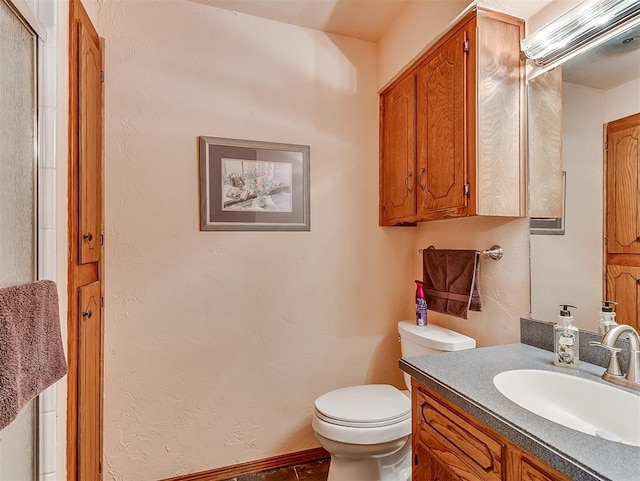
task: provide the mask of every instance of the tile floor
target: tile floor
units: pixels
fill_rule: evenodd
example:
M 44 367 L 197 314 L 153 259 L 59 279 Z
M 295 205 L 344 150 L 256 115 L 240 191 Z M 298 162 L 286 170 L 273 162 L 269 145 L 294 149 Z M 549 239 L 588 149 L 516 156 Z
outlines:
M 326 481 L 329 467 L 329 459 L 288 467 L 275 469 L 267 471 L 245 475 L 225 481 Z

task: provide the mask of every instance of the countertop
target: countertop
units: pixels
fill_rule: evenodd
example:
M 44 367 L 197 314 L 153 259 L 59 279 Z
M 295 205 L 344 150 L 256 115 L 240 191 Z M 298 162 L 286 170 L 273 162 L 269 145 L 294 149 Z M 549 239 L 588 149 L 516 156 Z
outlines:
M 543 418 L 519 406 L 502 395 L 493 384 L 493 377 L 500 372 L 516 369 L 535 369 L 559 372 L 611 385 L 600 378 L 605 368 L 581 361 L 577 370 L 553 366 L 553 353 L 524 344 L 511 344 L 424 356 L 408 357 L 400 360 L 400 368 L 427 386 L 575 481 L 640 481 L 640 448 L 599 438 L 570 429 Z M 615 409 L 615 406 L 602 406 L 602 409 Z

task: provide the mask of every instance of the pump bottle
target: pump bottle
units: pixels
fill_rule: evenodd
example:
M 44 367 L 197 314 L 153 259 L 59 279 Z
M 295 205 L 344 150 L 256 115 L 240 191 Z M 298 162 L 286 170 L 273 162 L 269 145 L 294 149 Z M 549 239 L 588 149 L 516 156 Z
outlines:
M 568 308 L 576 308 L 576 306 L 566 305 L 561 305 L 560 315 L 558 317 L 558 322 L 554 327 L 554 365 L 559 366 L 573 368 L 577 368 L 579 359 L 579 329 L 572 324 L 574 319 Z
M 616 326 L 617 324 L 615 320 L 616 314 L 613 310 L 612 305 L 617 305 L 618 303 L 614 301 L 602 301 L 602 307 L 600 313 L 599 312 L 600 317 L 597 324 L 597 329 L 598 333 L 603 335 L 607 333 L 610 329 Z
M 416 324 L 419 326 L 427 326 L 427 303 L 425 294 L 424 290 L 424 286 L 423 281 L 415 280 L 416 286 L 415 303 L 416 301 Z

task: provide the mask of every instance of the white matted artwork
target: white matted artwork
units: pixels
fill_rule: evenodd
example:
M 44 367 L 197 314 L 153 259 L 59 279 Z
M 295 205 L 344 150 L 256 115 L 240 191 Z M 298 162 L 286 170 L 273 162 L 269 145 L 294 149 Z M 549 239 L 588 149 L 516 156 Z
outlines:
M 292 212 L 292 167 L 291 163 L 258 161 L 254 160 L 222 158 L 222 211 L 248 211 Z
M 213 137 L 200 137 L 200 229 L 204 231 L 215 230 L 263 230 L 310 231 L 310 147 L 306 145 L 286 144 L 267 142 L 229 139 Z

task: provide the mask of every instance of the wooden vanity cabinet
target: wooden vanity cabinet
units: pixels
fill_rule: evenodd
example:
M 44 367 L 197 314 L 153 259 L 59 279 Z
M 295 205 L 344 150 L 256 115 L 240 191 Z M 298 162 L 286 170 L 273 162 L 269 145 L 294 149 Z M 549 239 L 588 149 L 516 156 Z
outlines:
M 571 481 L 567 477 L 550 467 L 483 423 L 429 389 L 414 379 L 412 389 L 413 429 L 412 433 L 413 455 L 413 481 Z
M 525 215 L 525 175 L 523 148 L 523 64 L 519 57 L 519 42 L 523 34 L 524 22 L 509 16 L 478 9 L 466 15 L 433 44 L 422 56 L 380 94 L 380 225 L 399 225 L 446 218 L 480 215 L 517 217 Z

